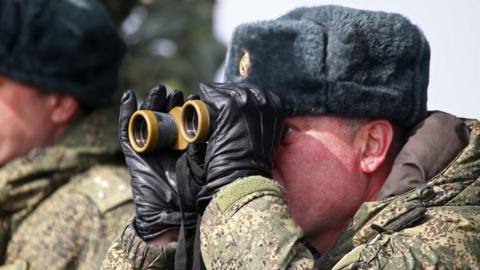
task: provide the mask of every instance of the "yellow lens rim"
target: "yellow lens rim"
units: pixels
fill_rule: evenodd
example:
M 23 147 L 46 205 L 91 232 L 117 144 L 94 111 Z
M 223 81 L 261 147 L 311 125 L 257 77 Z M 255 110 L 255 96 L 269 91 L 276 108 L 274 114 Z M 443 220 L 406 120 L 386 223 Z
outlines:
M 135 151 L 139 153 L 143 153 L 150 152 L 155 149 L 159 139 L 159 132 L 158 123 L 157 119 L 152 111 L 148 110 L 139 110 L 132 114 L 129 122 L 128 131 L 128 135 L 130 144 Z M 134 122 L 139 118 L 143 118 L 147 125 L 147 136 L 145 144 L 143 147 L 137 144 L 134 135 L 134 129 L 135 131 Z
M 208 109 L 204 102 L 200 100 L 190 100 L 185 102 L 182 108 L 181 114 L 180 129 L 181 134 L 184 139 L 189 143 L 198 143 L 206 141 L 207 139 L 210 123 L 210 118 Z M 188 136 L 184 122 L 185 118 L 185 114 L 186 110 L 189 106 L 193 107 L 198 117 L 198 129 L 196 135 L 193 137 Z

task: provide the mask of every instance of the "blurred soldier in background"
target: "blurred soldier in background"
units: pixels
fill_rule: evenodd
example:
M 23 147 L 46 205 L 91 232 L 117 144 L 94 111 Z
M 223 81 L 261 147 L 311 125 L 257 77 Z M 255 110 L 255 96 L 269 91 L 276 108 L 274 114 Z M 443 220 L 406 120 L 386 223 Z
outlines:
M 109 107 L 117 85 L 119 65 L 125 52 L 125 46 L 105 10 L 96 0 L 2 0 L 0 4 L 0 142 L 0 239 L 1 269 L 97 269 L 116 231 L 130 218 L 133 213 L 128 173 L 123 165 L 120 149 L 116 137 L 116 109 Z

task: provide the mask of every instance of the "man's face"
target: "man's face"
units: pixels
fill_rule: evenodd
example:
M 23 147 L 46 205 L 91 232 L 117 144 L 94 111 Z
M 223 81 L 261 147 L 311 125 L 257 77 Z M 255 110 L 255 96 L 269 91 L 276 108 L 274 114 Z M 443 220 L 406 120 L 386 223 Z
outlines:
M 15 158 L 26 154 L 31 150 L 37 147 L 41 147 L 48 143 L 52 130 L 52 125 L 48 108 L 48 100 L 45 95 L 35 89 L 4 77 L 0 77 L 0 166 Z
M 307 239 L 317 237 L 330 231 L 339 230 L 354 214 L 365 198 L 368 188 L 360 167 L 360 151 L 355 139 L 355 133 L 350 127 L 347 119 L 333 116 L 306 116 L 286 118 L 285 123 L 289 131 L 285 134 L 281 144 L 274 153 L 274 158 L 273 178 L 279 181 L 283 186 L 288 206 L 294 219 L 303 229 Z

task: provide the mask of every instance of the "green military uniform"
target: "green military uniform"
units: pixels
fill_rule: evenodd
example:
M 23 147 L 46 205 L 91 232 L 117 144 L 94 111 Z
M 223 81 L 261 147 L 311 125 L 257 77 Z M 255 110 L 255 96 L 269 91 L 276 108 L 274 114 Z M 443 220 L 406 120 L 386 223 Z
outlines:
M 400 195 L 373 202 L 364 203 L 331 249 L 315 261 L 304 243 L 301 229 L 291 218 L 278 185 L 269 179 L 254 176 L 237 181 L 218 192 L 204 213 L 201 228 L 201 241 L 202 255 L 207 269 L 313 269 L 419 269 L 475 269 L 480 267 L 480 240 L 478 236 L 480 229 L 480 188 L 480 121 L 466 121 L 469 131 L 469 143 L 450 164 L 426 184 Z M 172 243 L 164 250 L 147 244 L 136 235 L 133 226 L 128 225 L 121 236 L 113 243 L 102 269 L 166 269 L 173 266 L 172 254 L 176 243 Z
M 98 269 L 113 238 L 133 214 L 133 208 L 128 171 L 124 166 L 116 136 L 116 124 L 111 123 L 117 117 L 111 108 L 92 112 L 72 126 L 63 138 L 55 144 L 44 149 L 36 149 L 28 155 L 9 162 L 0 169 L 0 193 L 1 251 L 4 256 L 1 269 Z
M 18 83 L 28 85 L 34 93 L 41 92 L 63 94 L 74 98 L 82 109 L 74 110 L 80 117 L 75 119 L 73 114 L 60 124 L 63 137 L 43 149 L 34 149 L 27 155 L 8 162 L 0 168 L 0 269 L 98 269 L 110 242 L 118 230 L 133 214 L 128 171 L 125 167 L 117 137 L 117 110 L 107 108 L 112 102 L 112 95 L 117 88 L 118 70 L 125 51 L 125 45 L 119 36 L 108 14 L 97 0 L 42 0 L 14 1 L 0 1 L 0 75 Z M 23 119 L 28 123 L 39 120 L 34 118 Z M 6 121 L 3 126 L 17 124 Z
M 315 262 L 316 269 L 475 269 L 480 268 L 480 240 L 477 235 L 480 230 L 480 217 L 477 213 L 480 209 L 480 122 L 470 120 L 467 124 L 470 130 L 470 143 L 449 166 L 425 185 L 398 196 L 378 201 L 364 203 L 354 216 L 352 222 L 339 238 L 333 247 Z M 207 269 L 256 269 L 264 266 L 270 269 L 310 269 L 313 265 L 313 259 L 302 242 L 302 235 L 299 227 L 291 224 L 286 205 L 277 186 L 270 180 L 257 177 L 252 177 L 236 182 L 220 191 L 206 210 L 202 227 L 202 253 Z M 248 181 L 264 188 L 254 188 L 243 193 L 242 185 Z

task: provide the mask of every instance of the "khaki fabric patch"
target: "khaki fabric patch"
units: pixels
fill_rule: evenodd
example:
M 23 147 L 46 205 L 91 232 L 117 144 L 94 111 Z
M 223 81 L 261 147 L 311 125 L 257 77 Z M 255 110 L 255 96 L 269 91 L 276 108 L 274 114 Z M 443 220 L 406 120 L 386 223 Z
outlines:
M 281 191 L 279 185 L 270 179 L 259 176 L 252 176 L 237 180 L 223 189 L 219 191 L 216 197 L 216 201 L 220 210 L 224 212 L 233 204 L 237 201 L 253 193 L 257 192 L 268 191 L 272 191 L 281 195 Z

